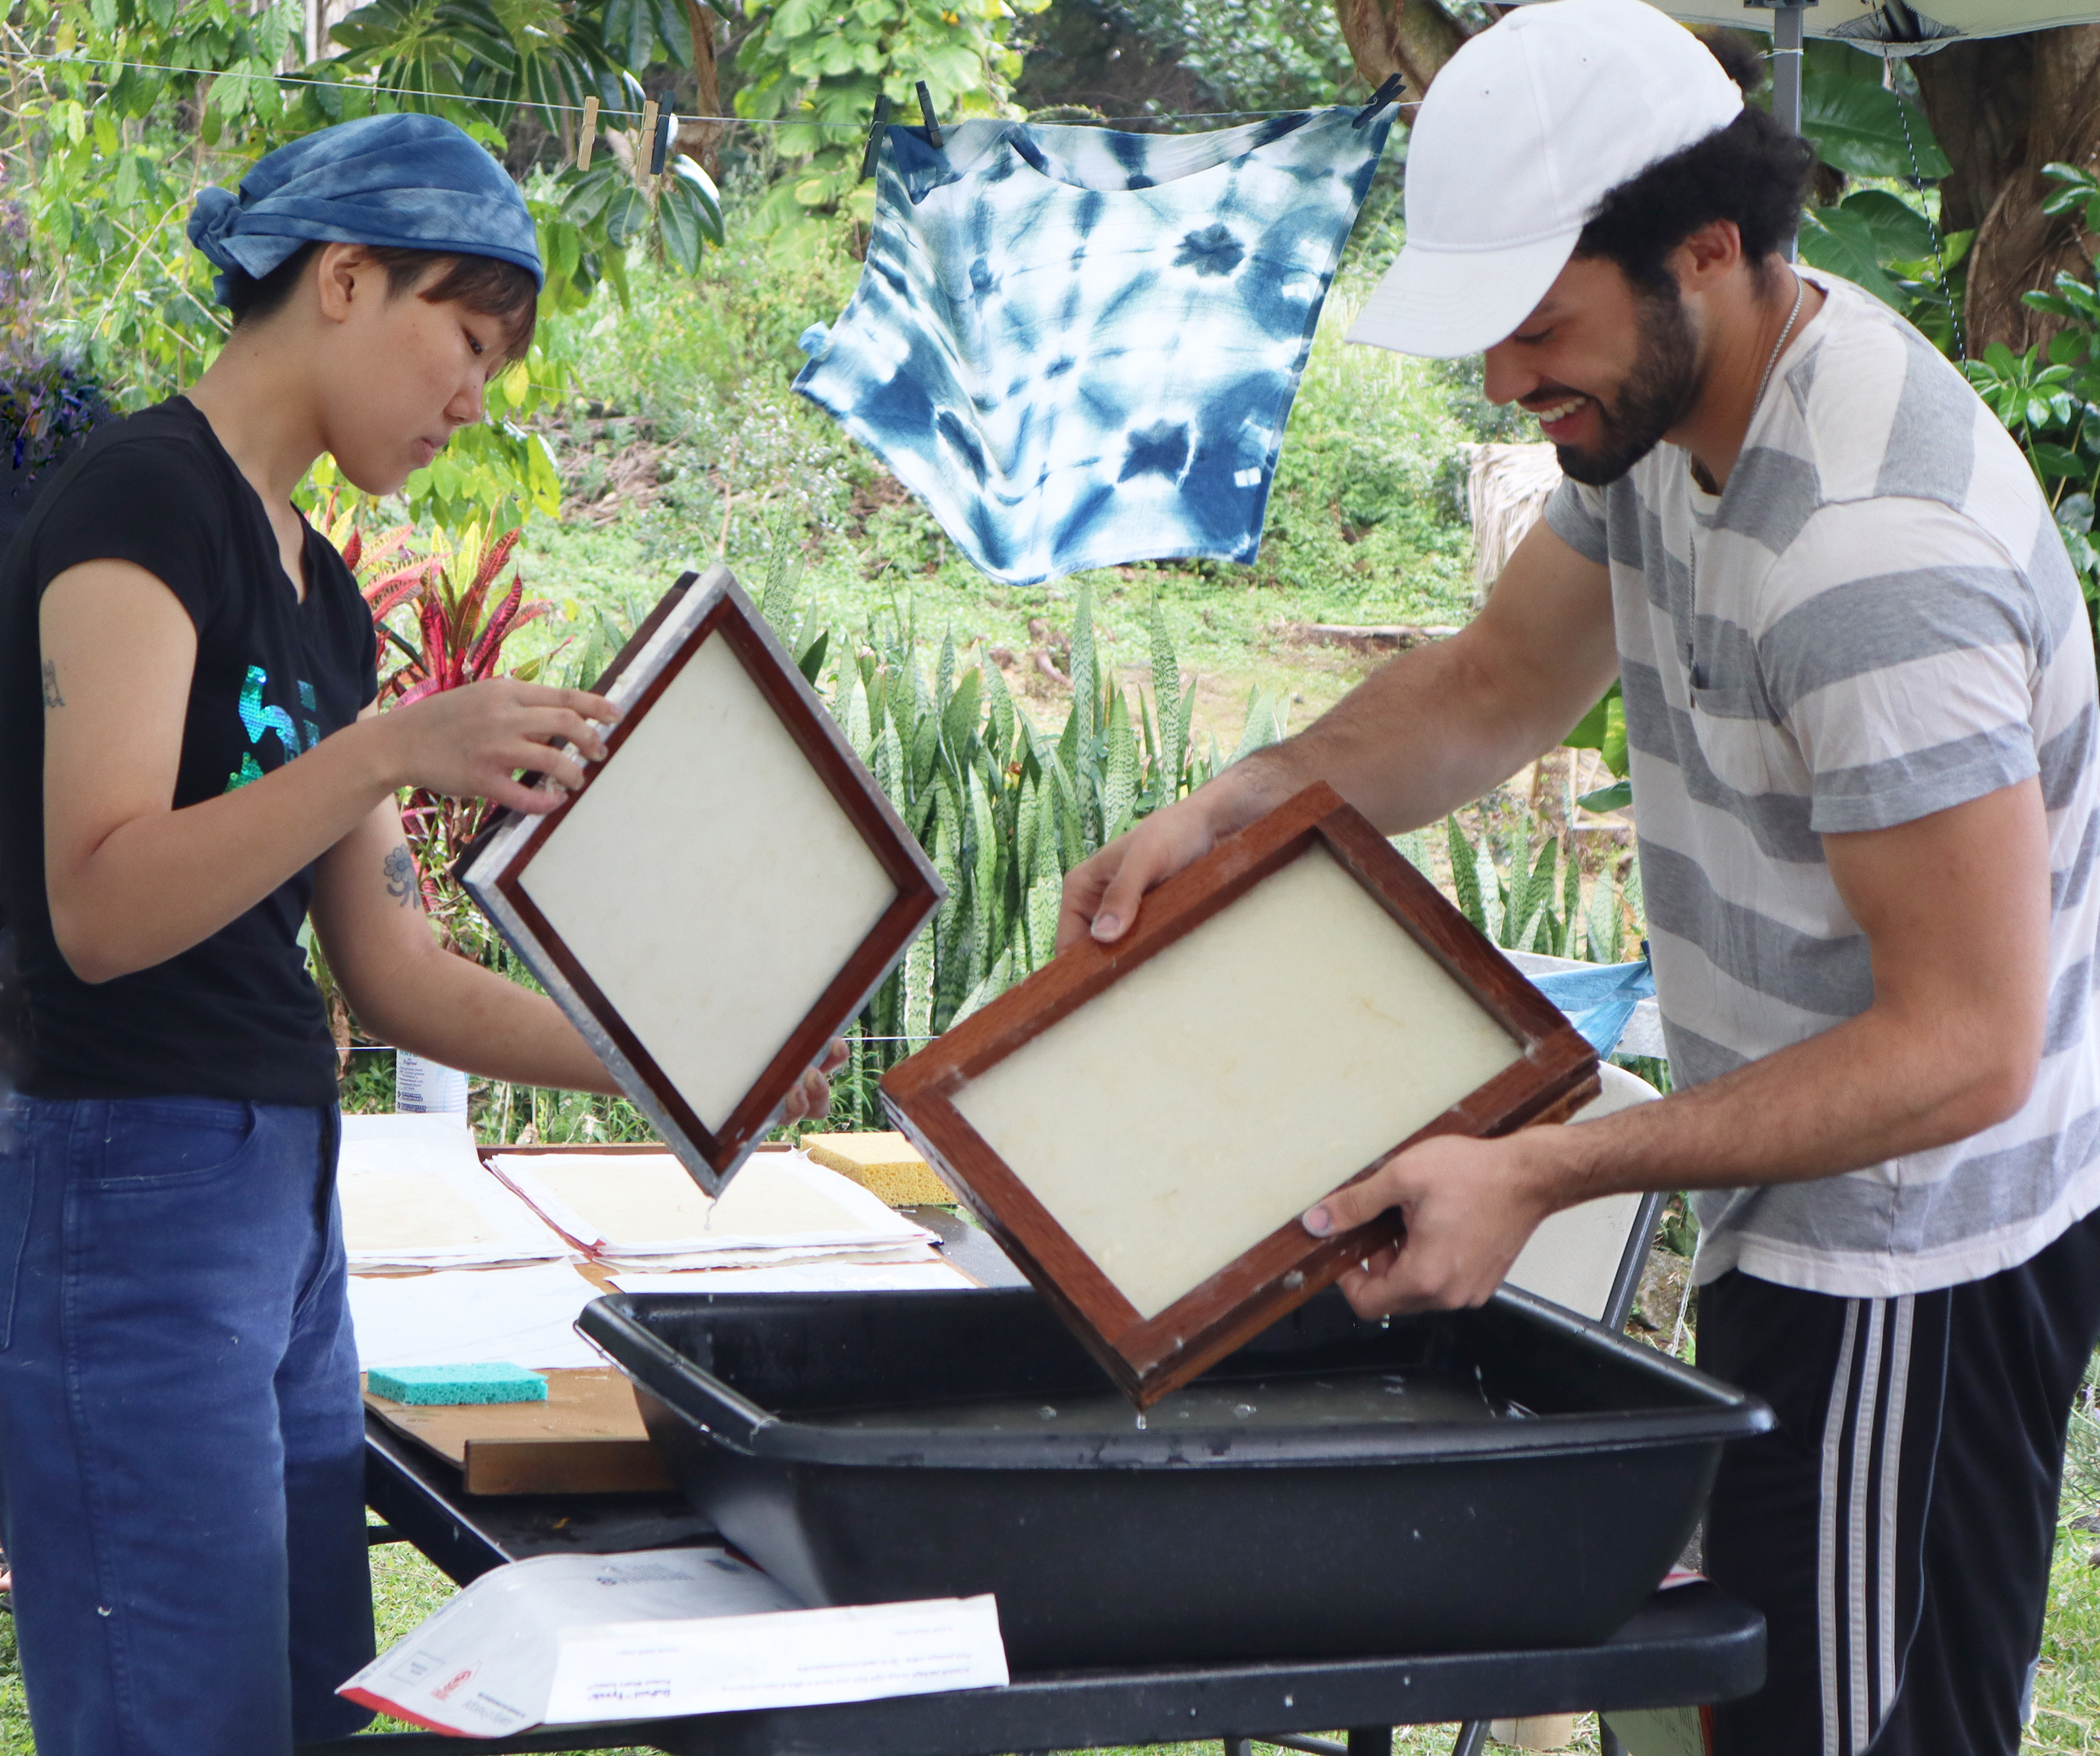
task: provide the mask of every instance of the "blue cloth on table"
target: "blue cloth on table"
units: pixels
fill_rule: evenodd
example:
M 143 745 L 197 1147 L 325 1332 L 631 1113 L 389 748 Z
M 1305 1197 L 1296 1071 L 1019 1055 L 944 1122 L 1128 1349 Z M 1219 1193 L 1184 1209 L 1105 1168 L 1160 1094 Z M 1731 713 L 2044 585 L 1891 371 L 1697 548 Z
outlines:
M 1568 1017 L 1571 1023 L 1601 1057 L 1608 1057 L 1617 1045 L 1639 1001 L 1656 995 L 1652 963 L 1645 955 L 1637 962 L 1598 965 L 1590 968 L 1532 977 L 1533 985 Z
M 1358 130 L 1343 107 L 1193 136 L 1132 135 L 1088 127 L 972 120 L 947 129 L 938 152 L 912 129 L 891 126 L 879 156 L 876 223 L 859 286 L 835 326 L 813 325 L 801 340 L 811 358 L 794 385 L 880 457 L 977 567 L 1015 585 L 1135 559 L 1202 556 L 1246 563 L 1255 559 L 1283 429 L 1339 254 L 1369 188 L 1394 113 L 1389 107 Z
M 187 225 L 189 239 L 216 267 L 265 276 L 310 241 L 340 242 L 498 258 L 525 268 L 544 286 L 535 223 L 518 187 L 496 158 L 459 127 L 436 116 L 399 113 L 365 118 L 317 130 L 267 153 L 245 174 L 237 195 L 214 187 L 201 191 Z M 225 298 L 223 274 L 217 296 Z

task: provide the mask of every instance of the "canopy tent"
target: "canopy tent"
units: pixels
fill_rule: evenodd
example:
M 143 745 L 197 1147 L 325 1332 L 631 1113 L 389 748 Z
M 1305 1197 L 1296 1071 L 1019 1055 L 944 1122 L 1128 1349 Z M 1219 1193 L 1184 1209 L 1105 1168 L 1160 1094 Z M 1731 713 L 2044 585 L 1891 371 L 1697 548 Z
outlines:
M 1877 53 L 1885 49 L 1899 55 L 1926 52 L 1957 38 L 2005 35 L 2100 20 L 2100 2 L 2076 0 L 1930 0 L 1929 10 L 1916 9 L 1900 0 L 1826 0 L 1828 3 L 1773 8 L 1780 15 L 1776 22 L 1784 29 L 1786 13 L 1793 12 L 1807 35 L 1847 41 Z M 1762 29 L 1754 0 L 1747 7 L 1742 0 L 1653 0 L 1662 10 L 1686 22 L 1741 29 Z
M 1773 110 L 1776 117 L 1793 131 L 1799 131 L 1803 35 L 1848 42 L 1866 51 L 1900 56 L 1926 54 L 1960 38 L 2008 35 L 2100 20 L 2100 0 L 1930 0 L 1931 11 L 1919 10 L 1900 0 L 1651 0 L 1683 22 L 1741 29 L 1769 29 L 1774 39 Z M 1771 15 L 1768 28 L 1758 13 Z

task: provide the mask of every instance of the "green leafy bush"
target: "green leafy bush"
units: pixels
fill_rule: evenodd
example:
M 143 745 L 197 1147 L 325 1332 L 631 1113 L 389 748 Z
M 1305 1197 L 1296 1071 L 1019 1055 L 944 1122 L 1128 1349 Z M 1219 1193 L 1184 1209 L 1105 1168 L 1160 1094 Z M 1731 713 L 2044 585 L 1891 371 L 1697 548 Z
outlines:
M 746 0 L 745 13 L 755 24 L 735 57 L 742 82 L 734 100 L 738 115 L 786 122 L 775 136 L 776 149 L 796 165 L 768 194 L 757 218 L 765 230 L 796 226 L 814 214 L 844 214 L 865 224 L 873 215 L 873 188 L 860 181 L 861 164 L 877 98 L 889 97 L 900 123 L 918 121 L 915 83 L 924 80 L 938 117 L 1000 113 L 1021 60 L 1004 41 L 1014 12 L 1040 11 L 1044 0 L 786 0 L 777 7 Z
M 2003 342 L 1991 343 L 1982 359 L 1962 363 L 1970 382 L 2021 446 L 2044 488 L 2082 586 L 2097 637 L 2100 639 L 2100 552 L 2092 540 L 2096 496 L 2100 496 L 2100 289 L 2092 280 L 2059 272 L 2050 291 L 2026 293 L 2027 304 L 2057 319 L 2063 325 L 2048 343 L 2016 353 Z M 2100 182 L 2079 167 L 2051 163 L 2044 172 L 2061 186 L 2046 205 L 2048 212 L 2079 214 L 2089 231 L 2100 223 Z
M 1118 10 L 1149 44 L 1174 51 L 1180 65 L 1196 75 L 1214 102 L 1230 109 L 1263 110 L 1312 108 L 1340 102 L 1350 95 L 1367 95 L 1356 72 L 1331 0 L 1127 0 Z
M 1071 710 L 1057 737 L 1039 731 L 1009 693 L 999 668 L 980 656 L 964 663 L 951 637 L 943 640 L 930 678 L 920 661 L 915 629 L 907 618 L 872 619 L 849 651 L 842 643 L 830 668 L 831 709 L 850 743 L 930 856 L 950 893 L 936 916 L 876 996 L 851 1036 L 852 1057 L 833 1114 L 858 1126 L 881 1126 L 871 1088 L 882 1070 L 1045 964 L 1052 954 L 1064 874 L 1157 807 L 1184 796 L 1230 761 L 1282 735 L 1281 713 L 1265 699 L 1251 703 L 1246 734 L 1230 758 L 1198 750 L 1190 733 L 1196 684 L 1184 681 L 1164 617 L 1152 617 L 1152 697 L 1121 688 L 1096 659 L 1089 590 L 1079 592 L 1070 646 Z M 823 668 L 832 633 L 794 608 L 795 566 L 783 541 L 761 607 L 809 673 Z
M 188 245 L 184 228 L 196 189 L 205 181 L 232 184 L 273 147 L 320 127 L 407 104 L 446 114 L 499 152 L 514 105 L 537 105 L 556 126 L 567 126 L 566 105 L 591 94 L 619 111 L 639 104 L 639 85 L 603 43 L 602 20 L 618 13 L 554 0 L 374 0 L 337 27 L 343 54 L 285 75 L 302 19 L 298 0 L 24 0 L 15 15 L 1 119 L 29 234 L 24 266 L 35 281 L 42 345 L 101 385 L 120 410 L 144 406 L 194 379 L 227 335 L 229 321 L 211 298 L 212 267 Z M 529 196 L 549 272 L 541 315 L 584 310 L 607 280 L 624 296 L 629 247 L 655 237 L 668 260 L 689 273 L 722 234 L 719 197 L 700 167 L 682 158 L 644 189 L 611 164 L 543 174 Z M 464 431 L 405 490 L 412 514 L 456 526 L 474 516 L 511 523 L 525 510 L 554 510 L 559 490 L 553 461 L 531 421 L 569 386 L 567 361 L 545 345 L 492 387 L 487 422 Z
M 1521 808 L 1498 822 L 1485 815 L 1478 834 L 1470 833 L 1455 813 L 1445 819 L 1441 849 L 1448 860 L 1448 894 L 1477 929 L 1503 948 L 1599 963 L 1619 963 L 1637 951 L 1646 930 L 1638 863 L 1630 863 L 1623 884 L 1615 876 L 1615 862 L 1586 876 L 1572 833 L 1555 832 L 1551 823 Z M 1433 882 L 1440 876 L 1430 831 L 1418 831 L 1395 838 L 1397 847 Z M 1566 821 L 1573 821 L 1573 799 L 1564 801 Z

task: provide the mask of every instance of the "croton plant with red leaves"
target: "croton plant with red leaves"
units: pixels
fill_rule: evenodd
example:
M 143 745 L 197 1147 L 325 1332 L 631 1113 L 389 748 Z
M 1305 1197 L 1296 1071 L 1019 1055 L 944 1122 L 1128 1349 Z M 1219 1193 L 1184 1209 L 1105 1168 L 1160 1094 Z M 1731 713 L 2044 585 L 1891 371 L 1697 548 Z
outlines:
M 359 583 L 383 646 L 399 661 L 389 673 L 383 661 L 377 700 L 383 709 L 410 705 L 429 695 L 505 674 L 529 681 L 541 672 L 544 657 L 506 672 L 501 669 L 505 642 L 519 629 L 554 611 L 550 601 L 525 598 L 521 572 L 513 567 L 507 586 L 497 585 L 523 533 L 518 527 L 486 544 L 471 530 L 456 549 L 441 540 L 419 556 L 411 550 L 412 527 L 404 526 L 369 538 L 346 513 L 328 518 L 325 526 Z M 455 920 L 464 905 L 448 878 L 448 867 L 481 826 L 488 810 L 485 801 L 443 796 L 418 788 L 406 794 L 403 818 L 420 872 L 425 904 L 452 940 L 461 938 Z M 416 619 L 416 642 L 392 624 L 393 612 L 412 607 Z

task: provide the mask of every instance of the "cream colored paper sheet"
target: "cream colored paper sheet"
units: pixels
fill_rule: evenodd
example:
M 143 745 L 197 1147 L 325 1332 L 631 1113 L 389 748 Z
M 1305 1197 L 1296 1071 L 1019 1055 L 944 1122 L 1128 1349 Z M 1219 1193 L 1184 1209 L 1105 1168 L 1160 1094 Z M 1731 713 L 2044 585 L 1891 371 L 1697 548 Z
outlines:
M 1154 1316 L 1517 1059 L 1520 1046 L 1318 845 L 971 1083 L 959 1092 L 955 1105 L 1144 1317 Z
M 709 1129 L 719 1129 L 896 898 L 894 885 L 723 638 L 704 642 L 523 871 L 521 885 L 635 1035 Z
M 338 1189 L 347 1256 L 352 1269 L 483 1265 L 505 1262 L 567 1260 L 574 1252 L 527 1204 L 482 1166 L 466 1122 L 456 1115 L 346 1115 L 338 1163 Z
M 893 1246 L 932 1242 L 935 1235 L 893 1211 L 867 1190 L 792 1152 L 754 1154 L 717 1201 L 710 1198 L 671 1154 L 507 1154 L 494 1160 L 498 1171 L 548 1220 L 602 1256 L 630 1257 L 791 1247 Z

